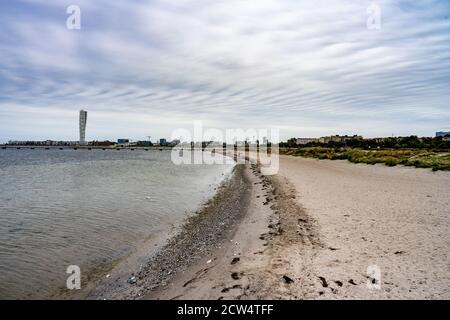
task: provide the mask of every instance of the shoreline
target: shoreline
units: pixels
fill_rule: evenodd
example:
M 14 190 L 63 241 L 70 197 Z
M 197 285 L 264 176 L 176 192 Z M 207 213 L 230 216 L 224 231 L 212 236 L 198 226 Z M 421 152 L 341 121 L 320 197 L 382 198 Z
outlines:
M 177 223 L 171 223 L 169 228 L 150 234 L 136 242 L 133 249 L 125 255 L 113 260 L 96 264 L 87 269 L 82 266 L 81 290 L 67 290 L 65 286 L 54 288 L 48 299 L 62 299 L 77 300 L 82 299 L 95 300 L 102 299 L 106 300 L 113 299 L 138 299 L 140 292 L 139 283 L 142 277 L 139 275 L 154 259 L 164 255 L 163 252 L 173 250 L 175 241 L 180 237 L 193 230 L 195 223 L 200 221 L 216 208 L 218 204 L 223 204 L 230 195 L 230 185 L 235 184 L 237 179 L 243 177 L 234 166 L 222 173 L 219 182 L 210 185 L 210 194 L 195 205 L 189 210 L 184 210 L 184 216 Z M 138 285 L 128 281 L 132 274 L 137 278 Z M 158 264 L 162 264 L 159 259 Z
M 249 163 L 236 165 L 231 178 L 216 193 L 212 199 L 183 225 L 180 232 L 176 234 L 151 258 L 142 267 L 135 284 L 125 284 L 123 290 L 89 296 L 95 299 L 210 299 L 389 299 L 450 298 L 449 255 L 445 250 L 450 231 L 449 198 L 445 192 L 450 186 L 450 175 L 445 172 L 437 173 L 424 169 L 378 166 L 359 166 L 348 162 L 281 156 L 279 173 L 274 176 L 262 176 L 259 166 Z M 382 271 L 381 290 L 368 289 L 366 268 L 371 265 L 379 265 Z
M 146 246 L 141 251 L 150 251 L 147 255 L 139 261 L 127 262 L 119 268 L 111 269 L 111 277 L 107 279 L 103 278 L 91 285 L 91 289 L 85 294 L 85 298 L 92 299 L 139 299 L 156 288 L 163 286 L 178 274 L 184 272 L 194 263 L 209 253 L 217 250 L 222 240 L 229 236 L 242 217 L 248 198 L 249 185 L 242 165 L 236 165 L 233 169 L 229 178 L 225 180 L 219 185 L 215 194 L 194 213 L 169 234 L 165 234 L 160 237 L 167 240 L 156 248 Z M 130 274 L 135 276 L 135 283 L 130 283 L 127 278 Z M 138 271 L 132 274 L 130 269 Z M 81 297 L 74 295 L 76 299 Z
M 258 166 L 254 164 L 246 164 L 242 173 L 250 182 L 249 205 L 245 207 L 241 220 L 236 220 L 236 225 L 216 248 L 216 252 L 210 252 L 173 277 L 170 281 L 149 291 L 143 299 L 206 299 L 210 300 L 265 299 L 302 299 L 306 295 L 304 278 L 311 265 L 312 259 L 298 260 L 299 256 L 308 257 L 309 252 L 305 249 L 311 247 L 316 248 L 321 246 L 316 224 L 295 201 L 295 191 L 287 180 L 277 177 L 264 177 Z
M 249 204 L 232 232 L 216 246 L 216 250 L 195 261 L 162 285 L 154 288 L 143 295 L 144 299 L 337 299 L 448 299 L 450 295 L 450 256 L 447 249 L 450 238 L 449 196 L 445 191 L 450 189 L 450 174 L 423 169 L 379 166 L 360 166 L 342 161 L 333 161 L 281 156 L 280 161 L 280 171 L 276 176 L 263 177 L 258 167 L 253 164 L 245 166 L 244 174 L 248 177 L 251 187 Z M 378 289 L 367 286 L 371 276 L 367 273 L 368 266 L 378 266 L 381 271 Z

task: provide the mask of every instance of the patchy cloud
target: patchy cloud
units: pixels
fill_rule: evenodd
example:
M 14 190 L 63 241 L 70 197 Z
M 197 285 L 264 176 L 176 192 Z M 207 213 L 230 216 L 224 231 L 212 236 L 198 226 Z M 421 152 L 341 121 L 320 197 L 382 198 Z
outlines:
M 446 1 L 345 1 L 256 0 L 110 1 L 103 0 L 49 1 L 38 0 L 18 1 L 7 0 L 0 3 L 0 139 L 77 139 L 77 110 L 84 108 L 89 111 L 87 138 L 112 139 L 119 137 L 143 138 L 148 135 L 169 137 L 173 129 L 191 126 L 193 120 L 203 120 L 205 125 L 219 128 L 276 126 L 281 129 L 281 137 L 355 133 L 371 136 L 416 134 L 427 135 L 450 127 L 450 4 Z M 81 30 L 67 30 L 66 25 L 66 8 L 73 3 L 81 7 Z M 372 2 L 381 8 L 381 29 L 368 30 L 366 9 Z

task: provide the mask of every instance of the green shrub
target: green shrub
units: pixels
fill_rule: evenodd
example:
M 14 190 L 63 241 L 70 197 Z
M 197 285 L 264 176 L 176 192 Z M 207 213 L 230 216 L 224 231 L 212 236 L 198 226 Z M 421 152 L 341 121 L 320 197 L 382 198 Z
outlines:
M 341 148 L 313 147 L 306 147 L 302 148 L 298 148 L 280 149 L 280 153 L 283 154 L 323 159 L 340 160 L 347 160 L 354 163 L 363 163 L 370 164 L 383 163 L 389 166 L 395 166 L 399 164 L 408 166 L 412 166 L 424 168 L 430 168 L 434 171 L 439 170 L 450 170 L 450 153 L 446 150 L 409 149 L 395 149 L 373 150 L 366 150 L 354 148 Z

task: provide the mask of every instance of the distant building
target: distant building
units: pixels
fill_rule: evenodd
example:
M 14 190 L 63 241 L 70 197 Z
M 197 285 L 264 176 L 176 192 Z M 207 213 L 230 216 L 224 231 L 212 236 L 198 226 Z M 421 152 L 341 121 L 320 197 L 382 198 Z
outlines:
M 80 109 L 79 118 L 79 133 L 80 137 L 79 142 L 80 145 L 86 144 L 85 135 L 86 131 L 87 115 L 87 111 L 81 110 Z
M 74 146 L 79 144 L 79 141 L 60 141 L 46 140 L 44 141 L 10 141 L 9 140 L 8 145 L 27 146 Z
M 160 141 L 160 146 L 166 146 L 167 144 L 167 140 L 165 138 L 161 138 Z
M 153 145 L 152 142 L 147 140 L 148 141 L 137 141 L 136 145 L 140 147 L 148 147 Z
M 296 144 L 299 145 L 303 145 L 314 142 L 318 142 L 320 140 L 317 138 L 297 138 L 296 140 Z
M 334 142 L 338 142 L 343 143 L 349 140 L 361 140 L 364 138 L 361 136 L 356 135 L 350 136 L 346 135 L 342 136 L 338 135 L 333 135 L 335 136 L 328 136 L 319 138 L 319 142 L 324 143 Z
M 117 141 L 116 146 L 123 147 L 129 147 L 130 145 L 130 139 L 117 139 Z
M 115 144 L 112 142 L 107 140 L 105 141 L 92 141 L 88 143 L 89 145 L 94 146 L 101 146 L 105 147 L 108 146 L 112 146 Z
M 450 131 L 444 132 L 440 131 L 442 132 L 436 132 L 436 137 L 443 137 L 450 136 Z

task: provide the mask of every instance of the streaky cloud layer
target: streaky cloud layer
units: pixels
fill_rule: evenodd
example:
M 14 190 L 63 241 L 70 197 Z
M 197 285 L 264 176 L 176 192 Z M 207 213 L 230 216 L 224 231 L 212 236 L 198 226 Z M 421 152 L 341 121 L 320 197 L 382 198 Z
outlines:
M 324 0 L 309 1 L 291 0 L 165 1 L 135 1 L 77 0 L 76 4 L 81 8 L 81 30 L 66 29 L 67 8 L 73 1 L 51 1 L 37 0 L 17 1 L 5 0 L 0 6 L 0 141 L 11 139 L 77 139 L 77 111 L 83 107 L 89 111 L 87 139 L 114 139 L 120 137 L 142 139 L 147 135 L 168 137 L 177 128 L 191 128 L 193 120 L 203 120 L 205 126 L 222 129 L 240 127 L 244 128 L 279 127 L 281 138 L 293 136 L 318 136 L 330 134 L 362 134 L 366 136 L 405 135 L 413 134 L 431 136 L 436 131 L 450 129 L 450 5 L 448 1 L 428 0 L 417 2 L 393 0 L 376 1 Z M 367 7 L 374 3 L 381 9 L 381 28 L 377 30 L 367 28 Z

